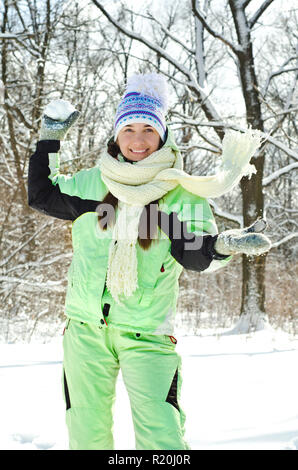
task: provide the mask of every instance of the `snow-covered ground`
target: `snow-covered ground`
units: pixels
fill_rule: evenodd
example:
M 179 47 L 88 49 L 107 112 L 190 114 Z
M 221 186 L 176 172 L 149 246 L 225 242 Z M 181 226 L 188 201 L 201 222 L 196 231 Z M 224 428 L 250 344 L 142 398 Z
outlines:
M 298 338 L 292 338 L 285 333 L 264 330 L 250 335 L 216 335 L 212 332 L 202 332 L 202 336 L 178 336 L 177 350 L 183 356 L 183 383 L 181 404 L 186 414 L 186 437 L 192 449 L 298 449 Z M 0 449 L 29 450 L 45 449 L 58 450 L 67 449 L 67 435 L 64 419 L 64 405 L 61 390 L 62 350 L 62 336 L 47 344 L 0 344 L 0 388 L 1 392 L 0 409 Z M 127 394 L 119 374 L 114 422 L 115 449 L 134 449 L 134 435 Z

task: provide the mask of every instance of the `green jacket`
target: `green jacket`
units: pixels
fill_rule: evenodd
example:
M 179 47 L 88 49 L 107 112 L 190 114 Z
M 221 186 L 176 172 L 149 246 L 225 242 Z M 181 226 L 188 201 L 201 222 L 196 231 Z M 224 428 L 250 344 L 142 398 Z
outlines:
M 158 239 L 152 243 L 148 250 L 143 250 L 137 243 L 138 275 L 138 288 L 131 297 L 123 300 L 123 305 L 118 305 L 111 296 L 105 285 L 108 262 L 109 247 L 112 239 L 112 228 L 102 231 L 98 223 L 98 215 L 95 210 L 97 202 L 102 201 L 108 190 L 102 180 L 99 167 L 83 170 L 70 177 L 59 174 L 59 165 L 51 163 L 51 172 L 49 176 L 48 161 L 48 153 L 53 153 L 59 146 L 56 141 L 40 141 L 36 153 L 30 158 L 29 173 L 29 205 L 34 208 L 50 215 L 65 219 L 63 211 L 57 212 L 60 199 L 69 207 L 74 201 L 80 205 L 80 211 L 75 213 L 68 219 L 73 220 L 72 228 L 73 257 L 68 273 L 68 285 L 65 304 L 65 312 L 68 317 L 84 322 L 95 324 L 101 327 L 115 327 L 128 331 L 144 333 L 172 335 L 174 330 L 174 320 L 179 292 L 179 280 L 183 267 L 171 254 L 171 240 L 158 227 Z M 207 200 L 191 193 L 179 186 L 168 192 L 159 202 L 159 209 L 168 214 L 176 212 L 180 221 L 186 221 L 188 231 L 197 235 L 208 234 L 217 235 L 217 229 L 213 215 Z M 220 268 L 229 262 L 230 258 L 222 260 L 213 259 L 205 273 Z M 176 145 L 170 134 L 165 144 L 177 150 Z M 110 304 L 108 316 L 103 315 L 104 304 Z M 43 194 L 40 188 L 43 183 L 47 188 Z

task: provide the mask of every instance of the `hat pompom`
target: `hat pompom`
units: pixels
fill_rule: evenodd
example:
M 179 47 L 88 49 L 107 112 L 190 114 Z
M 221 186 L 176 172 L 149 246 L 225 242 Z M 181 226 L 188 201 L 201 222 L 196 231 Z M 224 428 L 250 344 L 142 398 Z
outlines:
M 166 80 L 164 76 L 160 74 L 154 73 L 149 73 L 147 74 L 135 74 L 128 78 L 127 84 L 126 93 L 137 92 L 141 93 L 143 95 L 147 95 L 151 96 L 160 101 L 162 109 L 166 113 L 168 106 L 168 89 Z

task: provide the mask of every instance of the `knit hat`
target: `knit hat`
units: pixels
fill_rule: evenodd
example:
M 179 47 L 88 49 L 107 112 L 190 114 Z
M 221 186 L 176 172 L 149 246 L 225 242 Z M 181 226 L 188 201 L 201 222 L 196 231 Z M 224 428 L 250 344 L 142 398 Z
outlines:
M 114 129 L 114 140 L 116 141 L 119 132 L 124 126 L 135 123 L 145 123 L 155 128 L 164 142 L 166 135 L 166 125 L 165 116 L 168 106 L 168 95 L 167 84 L 164 76 L 156 73 L 149 73 L 147 74 L 135 74 L 128 79 L 125 93 L 118 107 L 115 118 Z

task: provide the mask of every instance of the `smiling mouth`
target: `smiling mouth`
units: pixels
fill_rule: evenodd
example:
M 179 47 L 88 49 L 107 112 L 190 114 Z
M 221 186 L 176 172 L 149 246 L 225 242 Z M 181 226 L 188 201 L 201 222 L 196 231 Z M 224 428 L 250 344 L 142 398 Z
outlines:
M 130 152 L 137 154 L 142 154 L 147 152 L 148 150 L 149 149 L 140 150 L 136 150 L 130 149 Z

